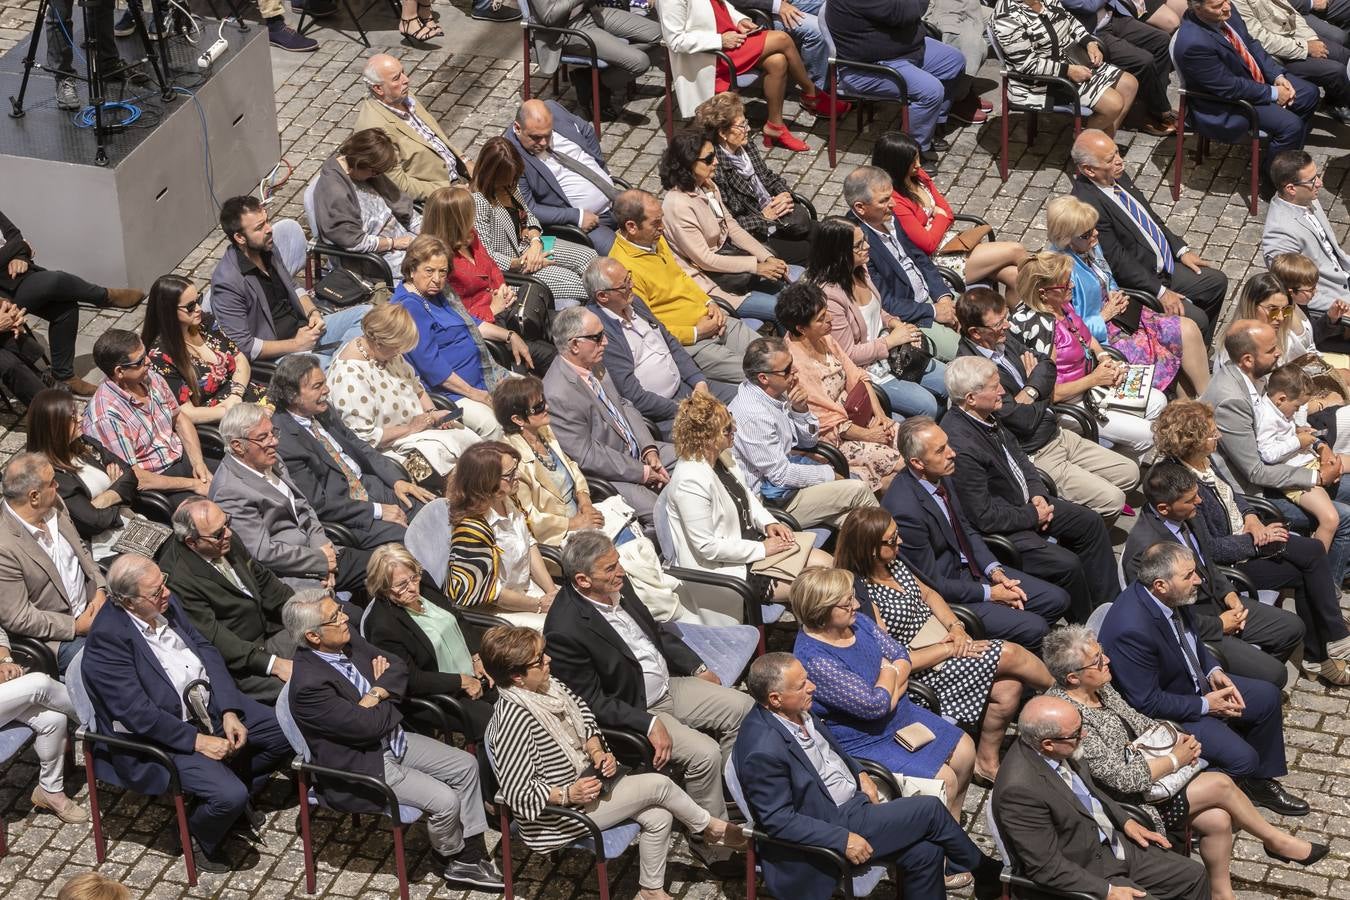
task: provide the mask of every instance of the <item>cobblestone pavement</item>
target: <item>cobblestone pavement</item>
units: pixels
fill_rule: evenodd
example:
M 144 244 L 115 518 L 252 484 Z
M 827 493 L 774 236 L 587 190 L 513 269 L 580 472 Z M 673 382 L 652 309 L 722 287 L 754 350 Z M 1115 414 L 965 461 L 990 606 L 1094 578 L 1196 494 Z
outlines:
M 1312 870 L 1269 865 L 1258 844 L 1243 835 L 1236 840 L 1234 884 L 1242 898 L 1350 898 L 1350 740 L 1344 738 L 1348 695 L 1304 679 L 1297 683 L 1285 713 L 1291 772 L 1285 784 L 1311 801 L 1314 813 L 1284 823 L 1310 839 L 1330 842 L 1333 854 Z M 227 876 L 203 875 L 198 887 L 188 889 L 174 834 L 171 806 L 111 790 L 102 791 L 110 855 L 100 871 L 123 880 L 141 897 L 276 898 L 303 894 L 303 863 L 289 783 L 276 778 L 263 805 L 269 819 L 257 866 Z M 366 18 L 374 43 L 402 57 L 420 101 L 438 115 L 448 134 L 470 152 L 507 127 L 518 101 L 522 75 L 517 26 L 469 23 L 462 10 L 437 5 L 446 29 L 468 51 L 416 50 L 398 44 L 391 14 L 382 8 Z M 1065 167 L 1073 130 L 1068 120 L 1044 116 L 1036 143 L 1027 147 L 1024 118 L 1013 121 L 1010 178 L 1001 183 L 997 171 L 998 119 L 951 134 L 952 149 L 933 173 L 955 209 L 982 215 L 1004 236 L 1038 249 L 1044 243 L 1043 207 L 1049 198 L 1070 189 Z M 1239 286 L 1258 265 L 1261 218 L 1246 214 L 1246 151 L 1218 146 L 1201 166 L 1188 159 L 1186 183 L 1178 202 L 1170 196 L 1171 141 L 1122 133 L 1127 169 L 1174 230 Z M 300 194 L 325 157 L 345 138 L 354 107 L 364 94 L 358 76 L 365 50 L 356 42 L 321 27 L 319 52 L 296 58 L 274 51 L 281 146 L 294 171 L 270 207 L 273 217 L 302 217 Z M 60 826 L 52 816 L 33 814 L 27 798 L 38 772 L 31 751 L 9 767 L 0 784 L 0 814 L 10 830 L 10 851 L 0 862 L 0 893 L 9 900 L 52 895 L 64 879 L 95 864 L 89 826 Z M 318 892 L 335 897 L 389 897 L 397 891 L 389 834 L 366 818 L 360 830 L 330 814 L 317 817 L 315 835 L 319 857 Z M 897 125 L 895 110 L 883 107 L 860 134 L 853 116 L 841 124 L 839 169 L 831 171 L 825 152 L 826 123 L 788 105 L 814 151 L 794 156 L 775 149 L 767 157 L 824 214 L 839 212 L 842 175 L 867 159 L 874 136 Z M 611 169 L 634 185 L 658 191 L 657 163 L 664 144 L 660 77 L 648 75 L 640 98 L 629 104 L 636 121 L 606 125 L 602 141 Z M 516 870 L 520 895 L 543 898 L 592 897 L 598 890 L 589 855 L 528 855 L 517 840 Z M 1342 241 L 1348 232 L 1346 132 L 1317 128 L 1309 148 L 1327 170 L 1323 201 Z M 681 838 L 672 854 L 670 892 L 682 898 L 740 897 L 746 885 L 706 880 Z M 408 842 L 413 898 L 452 896 L 430 866 L 424 833 L 415 827 Z M 140 311 L 125 313 L 86 314 L 81 330 L 80 371 L 92 368 L 88 353 L 94 337 L 110 327 L 140 328 Z M 0 9 L 0 52 L 24 38 L 37 0 L 23 0 Z M 177 271 L 204 285 L 224 246 L 213 233 L 182 261 Z M 636 895 L 636 863 L 632 852 L 610 866 L 617 898 Z M 984 847 L 984 790 L 971 789 L 966 811 L 971 830 Z M 12 417 L 0 416 L 0 459 L 21 448 L 24 436 Z M 763 121 L 763 103 L 750 103 L 751 122 Z M 989 79 L 987 97 L 997 102 L 996 85 Z M 981 74 L 996 79 L 992 65 Z

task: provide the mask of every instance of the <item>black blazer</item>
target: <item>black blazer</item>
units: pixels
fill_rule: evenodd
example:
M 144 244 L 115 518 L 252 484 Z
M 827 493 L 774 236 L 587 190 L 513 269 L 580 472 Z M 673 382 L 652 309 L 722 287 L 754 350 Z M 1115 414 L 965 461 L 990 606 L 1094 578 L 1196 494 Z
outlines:
M 267 640 L 283 631 L 281 610 L 295 591 L 250 555 L 238 535 L 233 535 L 226 557 L 248 593 L 242 592 L 210 563 L 176 538 L 166 541 L 160 563 L 169 584 L 193 624 L 220 652 L 240 688 L 247 694 L 268 703 L 274 703 L 284 683 L 266 673 L 271 654 L 265 647 Z
M 995 365 L 1005 392 L 1001 408 L 996 416 L 1029 455 L 1036 452 L 1058 436 L 1060 428 L 1057 417 L 1051 408 L 1058 373 L 1054 361 L 1046 357 L 1040 357 L 1034 369 L 1027 374 L 1020 357 L 1028 349 L 1018 336 L 1008 334 L 1004 351 L 1008 360 L 1023 378 L 1022 386 L 1003 366 Z M 967 337 L 961 337 L 956 356 L 984 356 Z M 1034 387 L 1041 398 L 1031 403 L 1019 403 L 1012 398 L 1027 385 Z
M 461 675 L 439 672 L 434 647 L 406 610 L 386 598 L 373 599 L 362 630 L 370 642 L 384 651 L 395 654 L 408 666 L 408 696 L 425 696 L 435 694 L 463 695 Z M 470 654 L 477 654 L 483 629 L 464 621 L 461 611 L 438 590 L 429 589 L 424 581 L 421 592 L 424 602 L 431 602 L 455 616 Z
M 370 497 L 369 503 L 350 499 L 348 480 L 343 471 L 310 430 L 301 427 L 289 413 L 278 411 L 272 418 L 278 434 L 278 451 L 295 484 L 312 506 L 321 521 L 339 523 L 351 529 L 359 536 L 368 533 L 375 524 L 371 503 L 394 504 L 398 502 L 392 490 L 394 484 L 404 477 L 398 466 L 373 447 L 360 440 L 337 416 L 331 414 L 319 417 L 321 425 L 360 468 L 364 485 Z
M 1166 274 L 1157 272 L 1156 254 L 1136 223 L 1112 200 L 1105 197 L 1100 188 L 1084 176 L 1080 175 L 1074 179 L 1072 195 L 1092 206 L 1098 213 L 1097 227 L 1103 252 L 1117 283 L 1123 288 L 1138 289 L 1155 296 L 1168 280 Z M 1161 230 L 1173 256 L 1185 245 L 1185 241 L 1168 229 L 1165 220 L 1154 211 L 1146 198 L 1135 189 L 1129 175 L 1122 174 L 1117 183 L 1139 204 Z
M 290 710 L 308 745 L 314 764 L 361 773 L 384 781 L 383 740 L 403 718 L 399 705 L 407 690 L 407 666 L 396 656 L 378 649 L 362 639 L 353 626 L 348 650 L 351 661 L 372 686 L 383 687 L 391 697 L 367 709 L 359 705 L 361 695 L 341 673 L 307 647 L 296 650 L 289 696 Z M 320 778 L 315 785 L 326 803 L 339 810 L 354 812 L 378 812 L 388 807 L 382 794 L 347 782 L 329 784 Z M 372 659 L 378 655 L 385 656 L 390 666 L 380 679 L 372 678 Z
M 1193 607 L 1196 617 L 1197 631 L 1203 640 L 1217 640 L 1223 633 L 1218 615 L 1227 608 L 1221 600 L 1236 589 L 1219 568 L 1215 560 L 1208 527 L 1200 515 L 1196 515 L 1187 523 L 1197 538 L 1204 561 L 1198 567 L 1203 580 L 1198 590 L 1197 604 Z M 1127 582 L 1136 580 L 1139 558 L 1146 549 L 1156 543 L 1179 541 L 1153 508 L 1143 508 L 1139 513 L 1122 552 L 1122 568 Z
M 881 505 L 894 517 L 903 542 L 899 552 L 921 578 L 949 602 L 973 603 L 984 601 L 983 579 L 976 581 L 970 578 L 960 560 L 960 549 L 955 533 L 938 503 L 919 482 L 911 470 L 907 469 L 897 475 L 883 497 Z M 968 539 L 977 569 L 982 573 L 997 561 L 965 514 L 954 484 L 949 477 L 946 481 L 949 505 Z
M 567 582 L 557 594 L 547 615 L 543 631 L 553 675 L 589 704 L 601 727 L 628 729 L 645 735 L 654 717 L 647 711 L 644 684 L 640 665 L 625 642 L 585 597 Z M 678 636 L 661 629 L 636 596 L 630 583 L 625 581 L 619 603 L 663 654 L 672 676 L 688 675 L 704 663 Z
M 28 275 L 35 272 L 43 271 L 42 267 L 35 264 L 32 259 L 32 248 L 24 238 L 20 229 L 0 211 L 0 268 L 0 297 L 12 298 L 20 282 Z M 21 259 L 29 263 L 28 269 L 17 277 L 11 277 L 8 272 L 8 264 L 15 259 Z
M 997 422 L 993 428 L 984 425 L 958 408 L 953 408 L 942 418 L 942 425 L 957 456 L 955 472 L 951 478 L 966 514 L 982 534 L 1008 534 L 1019 549 L 1043 548 L 1047 542 L 1038 532 L 1038 517 L 1035 507 L 1021 496 L 1021 490 L 1007 457 L 1011 454 L 1026 481 L 1029 496 L 1049 497 L 1048 491 L 1029 457 Z
M 92 505 L 92 495 L 76 472 L 55 468 L 55 476 L 59 495 L 65 503 L 68 512 L 79 536 L 86 541 L 106 530 L 120 525 L 121 505 L 131 504 L 137 496 L 137 482 L 132 466 L 110 452 L 94 439 L 83 437 L 83 441 L 90 451 L 89 461 L 102 469 L 112 462 L 122 467 L 122 475 L 112 483 L 110 489 L 118 494 L 123 503 L 100 509 Z

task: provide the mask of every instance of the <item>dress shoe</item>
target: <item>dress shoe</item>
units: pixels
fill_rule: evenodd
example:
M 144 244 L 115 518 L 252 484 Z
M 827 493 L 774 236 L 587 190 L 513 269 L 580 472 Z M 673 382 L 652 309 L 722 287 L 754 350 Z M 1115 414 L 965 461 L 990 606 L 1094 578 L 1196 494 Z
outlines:
M 1328 854 L 1330 849 L 1328 845 L 1315 842 L 1311 842 L 1311 850 L 1307 856 L 1301 859 L 1297 859 L 1285 856 L 1269 849 L 1265 849 L 1265 853 L 1268 857 L 1281 862 L 1307 866 L 1313 865 L 1322 859 Z
M 1346 106 L 1334 106 L 1327 109 L 1327 113 L 1333 118 L 1343 124 L 1350 124 L 1350 107 Z
M 146 294 L 139 290 L 127 288 L 107 288 L 107 297 L 103 305 L 111 308 L 126 309 L 134 308 L 145 299 Z
M 1321 663 L 1318 672 L 1321 678 L 1334 685 L 1341 686 L 1350 685 L 1350 662 L 1344 659 L 1327 659 Z
M 1152 136 L 1158 137 L 1162 137 L 1175 134 L 1176 130 L 1175 120 L 1171 123 L 1159 120 L 1146 122 L 1141 126 L 1140 130 Z
M 988 113 L 981 105 L 978 96 L 972 94 L 953 104 L 948 114 L 950 119 L 965 124 L 981 124 L 987 120 Z
M 92 397 L 96 390 L 96 385 L 90 383 L 77 376 L 73 376 L 62 381 L 64 385 L 73 395 L 84 398 Z
M 1309 814 L 1310 808 L 1307 802 L 1285 790 L 1277 780 L 1261 778 L 1247 778 L 1240 781 L 1240 786 L 1254 805 L 1266 808 L 1280 815 L 1293 816 L 1302 816 Z
M 44 809 L 54 814 L 63 822 L 70 824 L 84 823 L 89 821 L 89 814 L 84 808 L 63 794 L 54 795 L 50 794 L 38 786 L 31 795 L 31 800 L 35 808 Z
M 810 149 L 808 144 L 794 136 L 785 125 L 778 128 L 766 123 L 763 130 L 763 145 L 767 150 L 777 145 L 791 152 L 803 152 Z
M 231 872 L 234 868 L 223 846 L 212 853 L 208 854 L 195 838 L 191 838 L 191 842 L 195 865 L 199 872 L 215 874 L 221 874 Z
M 455 859 L 450 859 L 443 872 L 443 877 L 448 884 L 454 887 L 465 887 L 488 891 L 503 891 L 505 887 L 504 877 L 497 866 L 492 860 L 485 858 L 476 862 L 467 862 Z

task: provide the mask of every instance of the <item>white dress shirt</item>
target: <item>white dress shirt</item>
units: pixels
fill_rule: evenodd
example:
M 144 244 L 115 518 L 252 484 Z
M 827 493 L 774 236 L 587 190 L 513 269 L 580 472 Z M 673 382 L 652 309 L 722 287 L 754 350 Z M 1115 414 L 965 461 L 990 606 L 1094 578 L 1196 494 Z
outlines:
M 209 680 L 202 661 L 171 627 L 164 616 L 158 614 L 153 622 L 148 624 L 137 616 L 131 616 L 137 632 L 142 637 L 165 672 L 180 699 L 180 716 L 187 721 L 187 710 L 181 699 L 186 688 L 191 682 L 201 679 Z
M 578 162 L 590 169 L 602 179 L 614 183 L 597 160 L 579 145 L 555 131 L 552 135 L 552 152 L 539 157 L 545 167 L 554 177 L 570 205 L 580 211 L 587 211 L 598 215 L 609 209 L 610 201 L 596 185 L 581 175 L 558 163 L 554 156 L 560 154 Z M 579 211 L 576 225 L 580 225 L 581 215 Z
M 682 382 L 680 372 L 667 344 L 658 329 L 630 310 L 630 315 L 626 319 L 603 306 L 598 306 L 600 313 L 619 324 L 634 361 L 634 374 L 645 390 L 666 398 L 674 398 Z
M 859 792 L 858 782 L 847 765 L 815 727 L 811 715 L 803 714 L 803 725 L 798 725 L 780 714 L 774 713 L 776 719 L 794 739 L 821 778 L 832 800 L 840 807 Z
M 49 511 L 42 528 L 34 527 L 16 513 L 6 501 L 5 508 L 30 534 L 51 560 L 60 577 L 62 587 L 69 603 L 71 616 L 78 617 L 87 606 L 85 591 L 85 576 L 74 548 L 59 531 L 57 511 L 53 508 Z
M 612 605 L 587 597 L 590 601 L 626 644 L 642 668 L 647 705 L 649 709 L 666 696 L 669 690 L 670 675 L 666 661 L 658 648 L 630 615 L 617 603 Z
M 900 265 L 911 284 L 914 297 L 917 302 L 930 302 L 932 297 L 924 278 L 890 229 L 877 229 L 864 222 L 863 226 L 882 237 L 884 245 Z

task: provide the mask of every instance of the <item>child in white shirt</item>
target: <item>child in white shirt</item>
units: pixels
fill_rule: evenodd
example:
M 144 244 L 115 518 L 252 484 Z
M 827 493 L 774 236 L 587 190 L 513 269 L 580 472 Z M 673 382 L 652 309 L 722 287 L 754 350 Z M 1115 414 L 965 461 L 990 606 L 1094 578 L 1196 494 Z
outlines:
M 1285 365 L 1275 369 L 1268 375 L 1264 395 L 1254 408 L 1256 436 L 1259 455 L 1264 463 L 1298 466 L 1320 473 L 1324 461 L 1335 461 L 1344 464 L 1307 424 L 1301 409 L 1314 392 L 1311 378 L 1298 365 Z M 1319 484 L 1307 489 L 1292 489 L 1285 491 L 1286 497 L 1316 519 L 1317 526 L 1314 536 L 1329 549 L 1339 523 L 1339 515 L 1326 490 Z

